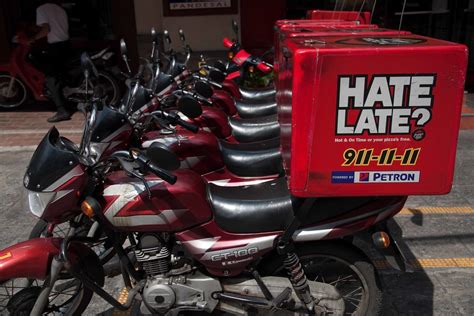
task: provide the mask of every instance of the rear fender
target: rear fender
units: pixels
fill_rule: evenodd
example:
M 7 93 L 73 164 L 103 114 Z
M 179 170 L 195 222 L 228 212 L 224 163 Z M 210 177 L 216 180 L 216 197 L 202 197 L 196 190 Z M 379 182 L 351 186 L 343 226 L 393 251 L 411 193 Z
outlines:
M 50 265 L 53 258 L 59 254 L 62 238 L 35 238 L 14 245 L 0 251 L 0 280 L 4 281 L 15 278 L 24 278 L 45 280 L 50 271 Z M 73 243 L 69 249 L 72 260 L 77 260 L 79 256 L 83 256 L 91 252 L 90 248 L 80 243 Z

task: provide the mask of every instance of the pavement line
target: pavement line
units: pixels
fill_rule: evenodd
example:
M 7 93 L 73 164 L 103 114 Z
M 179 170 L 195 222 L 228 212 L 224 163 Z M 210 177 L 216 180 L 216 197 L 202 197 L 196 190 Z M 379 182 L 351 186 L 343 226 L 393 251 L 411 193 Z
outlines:
M 474 268 L 474 258 L 426 258 L 424 259 L 409 259 L 408 264 L 415 270 L 421 270 L 429 268 Z M 382 259 L 374 260 L 374 262 L 377 269 L 384 270 L 388 270 L 393 269 L 387 261 Z
M 37 145 L 33 145 L 35 146 L 0 146 L 0 153 L 16 152 L 31 151 L 35 151 L 37 147 Z
M 438 207 L 423 206 L 419 207 L 406 207 L 401 210 L 397 215 L 415 215 L 420 213 L 423 214 L 474 214 L 474 208 L 468 206 L 446 207 Z
M 0 135 L 18 135 L 37 134 L 44 134 L 48 132 L 48 129 L 41 130 L 35 129 L 19 129 L 17 130 L 2 130 L 0 131 Z M 82 134 L 84 130 L 76 129 L 72 129 L 74 130 L 69 130 L 61 131 L 61 134 Z

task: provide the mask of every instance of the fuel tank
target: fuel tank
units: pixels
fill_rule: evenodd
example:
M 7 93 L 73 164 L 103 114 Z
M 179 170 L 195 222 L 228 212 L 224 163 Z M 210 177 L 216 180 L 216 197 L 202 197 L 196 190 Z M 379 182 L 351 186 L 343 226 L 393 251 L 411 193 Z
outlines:
M 142 138 L 142 147 L 147 148 L 156 142 L 164 145 L 172 151 L 177 154 L 181 162 L 181 168 L 185 168 L 190 169 L 201 175 L 223 168 L 224 164 L 220 150 L 218 140 L 214 134 L 201 130 L 197 134 L 184 129 L 179 129 L 176 134 L 164 134 L 159 131 L 153 131 L 145 133 Z
M 103 196 L 103 212 L 105 217 L 117 230 L 126 231 L 149 231 L 178 232 L 209 221 L 212 217 L 212 213 L 206 199 L 206 186 L 199 174 L 189 170 L 181 169 L 174 172 L 178 179 L 174 186 L 151 174 L 144 176 L 151 193 L 150 198 L 143 182 L 138 179 L 130 177 L 123 171 L 111 172 L 104 185 Z
M 226 113 L 220 109 L 207 106 L 203 106 L 202 110 L 202 115 L 190 121 L 192 123 L 202 128 L 206 128 L 214 134 L 217 138 L 221 139 L 225 139 L 231 136 L 232 132 L 232 129 L 228 121 L 228 117 Z

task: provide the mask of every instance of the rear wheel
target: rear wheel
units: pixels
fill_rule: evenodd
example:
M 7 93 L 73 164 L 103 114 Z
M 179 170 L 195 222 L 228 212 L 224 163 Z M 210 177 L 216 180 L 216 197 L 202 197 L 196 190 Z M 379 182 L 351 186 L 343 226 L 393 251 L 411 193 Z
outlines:
M 0 73 L 0 107 L 9 109 L 18 107 L 24 104 L 27 99 L 28 92 L 24 84 L 21 80 L 6 73 Z
M 345 315 L 354 315 L 358 316 L 369 315 L 378 315 L 381 313 L 382 301 L 382 292 L 378 275 L 375 268 L 369 259 L 359 250 L 350 245 L 340 242 L 331 242 L 325 243 L 318 243 L 302 245 L 297 245 L 297 253 L 308 280 L 313 281 L 321 282 L 333 285 L 339 292 L 344 299 L 345 307 Z M 270 275 L 286 275 L 286 271 L 278 260 L 270 263 L 264 271 Z
M 89 95 L 99 88 L 103 96 L 105 104 L 115 105 L 119 102 L 120 96 L 120 89 L 119 85 L 113 76 L 107 72 L 99 71 L 97 77 L 91 78 L 89 80 L 87 90 Z M 86 98 L 86 83 L 85 78 L 81 78 L 77 89 L 73 89 L 74 92 L 67 95 L 70 89 L 65 87 L 64 92 L 66 99 L 73 101 L 78 103 L 85 102 Z

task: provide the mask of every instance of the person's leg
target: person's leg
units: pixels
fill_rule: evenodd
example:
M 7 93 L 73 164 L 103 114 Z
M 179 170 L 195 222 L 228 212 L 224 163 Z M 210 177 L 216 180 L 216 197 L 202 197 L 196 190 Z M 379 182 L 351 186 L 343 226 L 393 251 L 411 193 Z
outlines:
M 63 95 L 60 81 L 56 77 L 47 75 L 45 81 L 46 85 L 51 94 L 51 99 L 56 105 L 57 112 L 53 117 L 48 118 L 47 122 L 56 122 L 70 119 L 71 115 L 69 111 L 66 108 L 66 101 Z

